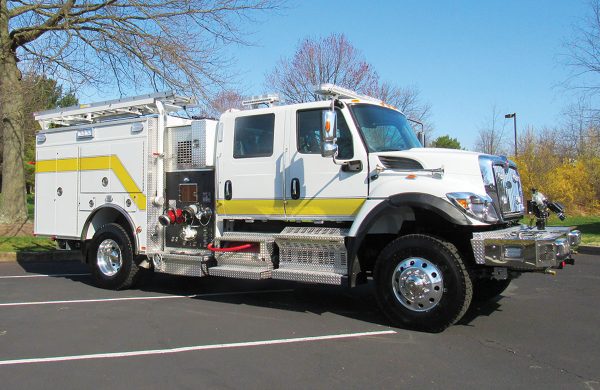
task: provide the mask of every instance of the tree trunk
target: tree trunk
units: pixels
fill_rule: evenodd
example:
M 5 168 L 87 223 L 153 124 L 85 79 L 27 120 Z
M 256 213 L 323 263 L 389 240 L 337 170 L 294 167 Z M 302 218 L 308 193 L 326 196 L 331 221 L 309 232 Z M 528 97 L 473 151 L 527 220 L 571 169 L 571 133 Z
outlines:
M 0 12 L 0 104 L 1 126 L 3 134 L 3 150 L 2 179 L 0 210 L 0 222 L 9 223 L 24 222 L 27 218 L 24 169 L 24 138 L 23 125 L 24 113 L 23 100 L 21 92 L 21 74 L 17 66 L 17 58 L 11 46 L 12 43 L 8 33 L 8 19 L 5 12 Z M 5 1 L 2 1 L 2 8 L 5 8 Z

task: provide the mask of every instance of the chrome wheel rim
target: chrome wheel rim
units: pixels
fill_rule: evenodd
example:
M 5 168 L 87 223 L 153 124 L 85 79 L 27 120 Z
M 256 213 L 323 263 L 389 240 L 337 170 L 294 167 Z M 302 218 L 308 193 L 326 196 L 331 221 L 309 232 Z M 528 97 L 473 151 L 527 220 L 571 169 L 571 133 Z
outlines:
M 97 252 L 97 264 L 98 268 L 103 275 L 110 277 L 118 273 L 122 266 L 122 256 L 121 251 L 117 243 L 111 239 L 106 239 L 100 243 Z
M 409 258 L 400 262 L 396 267 L 392 275 L 392 285 L 394 293 L 397 299 L 403 306 L 412 311 L 419 312 L 427 311 L 437 306 L 443 295 L 443 280 L 442 273 L 436 265 L 426 259 L 418 258 Z

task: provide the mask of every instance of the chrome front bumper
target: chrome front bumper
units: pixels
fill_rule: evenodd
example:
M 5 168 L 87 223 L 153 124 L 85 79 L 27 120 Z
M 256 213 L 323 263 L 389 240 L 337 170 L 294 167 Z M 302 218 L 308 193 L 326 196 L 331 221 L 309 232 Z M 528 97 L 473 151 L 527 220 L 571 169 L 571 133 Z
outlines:
M 568 227 L 548 227 L 544 230 L 531 229 L 522 225 L 500 230 L 474 233 L 471 242 L 476 263 L 488 266 L 505 267 L 510 269 L 528 271 L 542 270 L 550 268 L 561 268 L 566 263 L 572 262 L 572 254 L 577 248 L 581 241 L 581 232 Z

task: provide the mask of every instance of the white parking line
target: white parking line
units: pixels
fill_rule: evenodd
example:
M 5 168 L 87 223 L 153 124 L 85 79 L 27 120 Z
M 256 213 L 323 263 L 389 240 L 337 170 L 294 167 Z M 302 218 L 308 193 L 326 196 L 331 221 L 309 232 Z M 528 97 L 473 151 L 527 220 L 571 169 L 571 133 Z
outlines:
M 40 363 L 46 363 L 96 359 L 119 358 L 138 356 L 160 355 L 180 353 L 205 350 L 224 349 L 248 347 L 308 342 L 354 338 L 391 334 L 397 333 L 392 330 L 386 330 L 384 331 L 378 331 L 329 335 L 305 337 L 268 340 L 219 344 L 200 345 L 194 346 L 165 349 L 147 350 L 80 355 L 76 355 L 55 357 L 35 358 L 7 360 L 0 361 L 0 366 L 9 365 Z
M 122 301 L 148 300 L 171 299 L 191 298 L 202 297 L 222 296 L 235 295 L 256 294 L 271 293 L 290 292 L 295 291 L 292 289 L 283 289 L 279 290 L 268 290 L 246 291 L 241 291 L 217 293 L 196 294 L 190 295 L 165 295 L 155 296 L 133 297 L 111 298 L 89 299 L 66 300 L 46 301 L 22 302 L 0 303 L 0 307 L 28 306 L 41 305 L 63 304 L 80 303 L 96 303 Z
M 60 277 L 81 276 L 88 276 L 92 274 L 88 273 L 66 273 L 64 274 L 44 274 L 22 275 L 16 275 L 0 276 L 0 279 L 9 279 L 28 278 L 32 278 L 53 277 Z

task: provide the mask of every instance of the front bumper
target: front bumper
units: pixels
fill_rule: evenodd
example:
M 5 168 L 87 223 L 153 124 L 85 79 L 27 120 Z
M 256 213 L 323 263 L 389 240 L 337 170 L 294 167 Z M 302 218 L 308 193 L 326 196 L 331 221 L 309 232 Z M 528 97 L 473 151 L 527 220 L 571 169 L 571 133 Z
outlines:
M 515 270 L 528 271 L 544 270 L 551 268 L 562 268 L 565 263 L 572 263 L 572 254 L 577 248 L 581 241 L 581 233 L 568 227 L 547 227 L 543 230 L 533 229 L 523 225 L 500 230 L 474 233 L 471 242 L 476 263 L 482 265 L 498 267 L 504 267 Z

